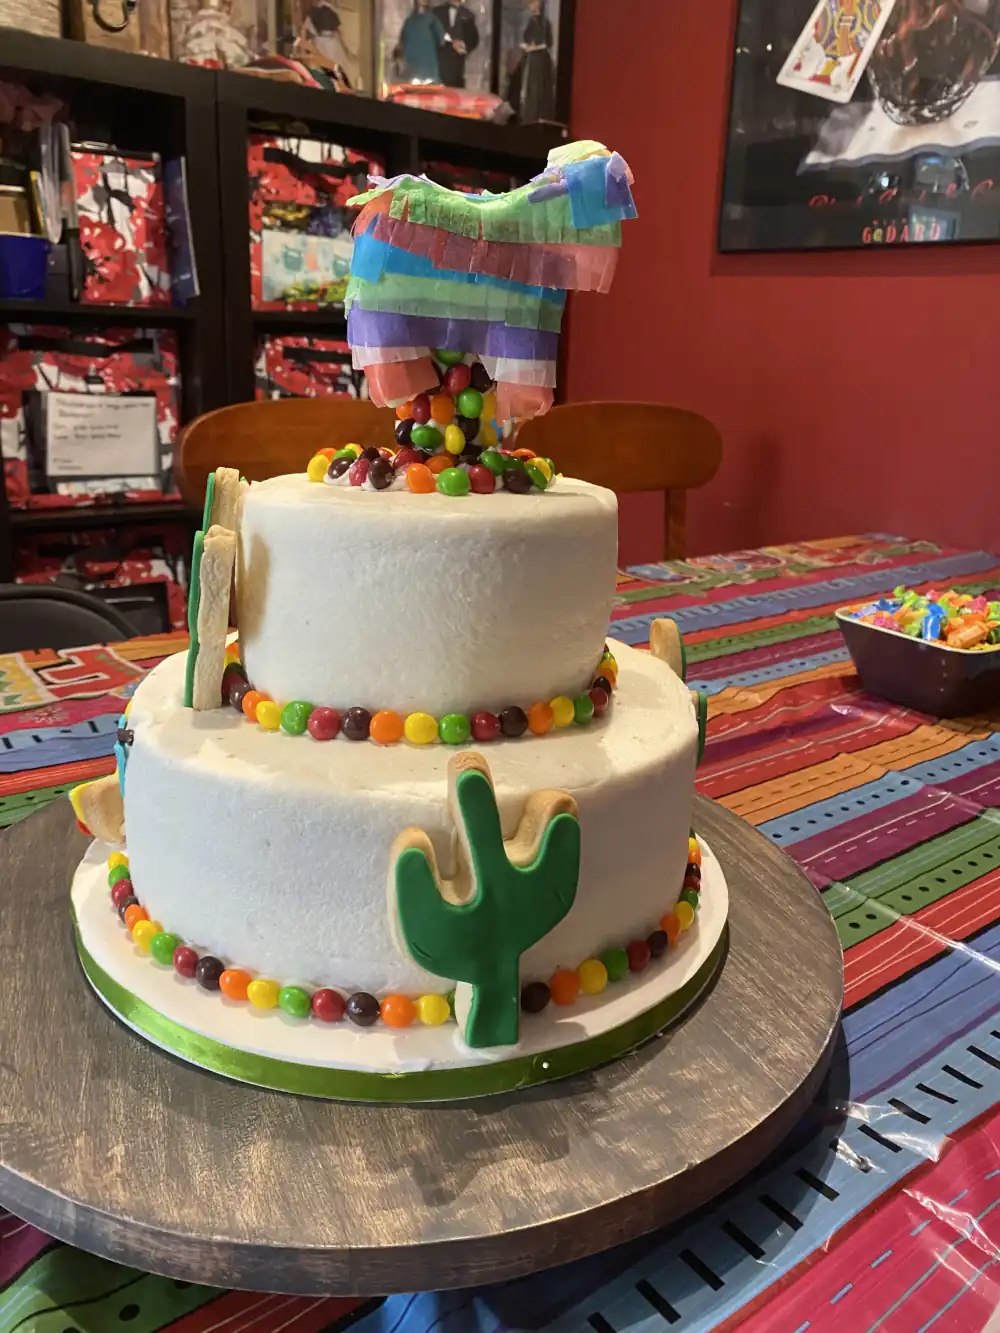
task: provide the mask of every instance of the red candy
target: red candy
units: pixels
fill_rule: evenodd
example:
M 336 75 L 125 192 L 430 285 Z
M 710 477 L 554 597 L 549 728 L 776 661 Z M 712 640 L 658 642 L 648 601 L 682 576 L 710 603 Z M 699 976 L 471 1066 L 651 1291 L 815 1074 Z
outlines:
M 193 978 L 199 961 L 197 953 L 193 949 L 180 944 L 173 952 L 173 965 L 178 974 L 187 978 Z
M 429 421 L 431 413 L 430 408 L 430 398 L 425 392 L 416 396 L 412 401 L 411 407 L 412 419 L 419 424 L 425 424 Z
M 500 730 L 500 722 L 497 716 L 487 711 L 482 711 L 473 715 L 471 719 L 471 732 L 474 739 L 479 742 L 489 742 L 495 739 Z
M 649 964 L 651 957 L 651 951 L 647 941 L 636 941 L 628 943 L 626 950 L 628 956 L 630 972 L 640 972 Z
M 317 707 L 311 713 L 307 722 L 307 729 L 309 733 L 315 740 L 322 741 L 332 740 L 340 733 L 342 723 L 341 716 L 337 710 L 329 707 Z
M 605 690 L 599 686 L 595 686 L 589 693 L 594 706 L 595 715 L 601 715 L 607 710 L 610 700 L 609 696 Z
M 486 494 L 494 492 L 496 485 L 496 478 L 490 469 L 482 465 L 475 465 L 469 468 L 468 475 L 472 492 Z
M 465 362 L 451 367 L 446 371 L 443 383 L 446 390 L 455 396 L 468 387 L 471 381 L 471 368 Z
M 423 460 L 423 454 L 416 450 L 411 448 L 404 448 L 397 453 L 392 461 L 394 469 L 399 469 L 413 463 L 421 463 Z
M 126 877 L 116 882 L 111 891 L 111 897 L 115 908 L 119 909 L 122 903 L 125 899 L 133 894 L 133 886 L 131 880 Z
M 351 466 L 348 471 L 348 477 L 350 485 L 356 487 L 360 487 L 367 478 L 371 464 L 371 460 L 364 458 L 358 458 Z
M 339 993 L 329 988 L 322 988 L 313 993 L 311 1000 L 311 1008 L 314 1017 L 325 1022 L 336 1022 L 343 1018 L 346 1008 L 345 1001 Z

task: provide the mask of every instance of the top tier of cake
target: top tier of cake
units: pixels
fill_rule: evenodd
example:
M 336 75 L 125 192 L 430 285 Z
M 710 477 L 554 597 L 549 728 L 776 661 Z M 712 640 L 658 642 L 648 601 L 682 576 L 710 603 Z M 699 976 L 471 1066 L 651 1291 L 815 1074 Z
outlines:
M 547 493 L 470 495 L 461 499 L 310 484 L 304 473 L 273 478 L 248 489 L 241 514 L 237 583 L 238 623 L 243 664 L 254 687 L 282 703 L 299 700 L 340 709 L 356 706 L 435 715 L 519 706 L 587 690 L 602 652 L 614 592 L 617 549 L 617 499 L 611 491 L 564 477 Z

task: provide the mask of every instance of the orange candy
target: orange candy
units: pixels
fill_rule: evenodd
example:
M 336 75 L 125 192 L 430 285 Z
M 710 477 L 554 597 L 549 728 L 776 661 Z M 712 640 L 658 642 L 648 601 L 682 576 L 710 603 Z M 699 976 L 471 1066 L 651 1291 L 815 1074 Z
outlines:
M 409 420 L 412 416 L 412 402 L 409 401 L 396 407 L 395 412 L 397 419 L 402 420 Z
M 337 451 L 337 449 L 333 447 L 323 447 L 316 452 L 327 458 L 328 461 L 332 461 L 334 455 Z
M 252 979 L 249 973 L 241 969 L 228 969 L 223 971 L 219 979 L 219 988 L 225 996 L 233 1000 L 243 1001 L 247 999 L 248 987 Z
M 675 944 L 681 933 L 681 924 L 676 914 L 670 913 L 662 918 L 660 924 L 661 928 L 667 935 L 671 945 Z
M 406 478 L 409 489 L 416 493 L 431 493 L 435 491 L 436 485 L 434 474 L 428 466 L 418 463 L 411 463 L 406 470 Z
M 244 713 L 248 720 L 256 722 L 256 712 L 258 703 L 268 699 L 267 695 L 254 690 L 250 690 L 244 695 L 241 706 Z
M 513 456 L 523 459 L 531 459 L 535 457 L 534 451 L 524 447 L 513 450 Z
M 532 734 L 539 736 L 543 735 L 550 731 L 554 723 L 554 714 L 550 705 L 544 702 L 540 702 L 531 706 L 528 712 L 528 727 Z
M 408 997 L 401 995 L 389 995 L 382 1000 L 380 1013 L 382 1020 L 387 1026 L 395 1028 L 405 1028 L 410 1026 L 416 1018 L 416 1006 Z
M 429 458 L 426 465 L 433 474 L 437 474 L 444 470 L 455 466 L 455 461 L 453 456 L 449 452 L 444 454 L 434 455 Z
M 138 904 L 133 904 L 127 908 L 123 919 L 126 926 L 130 933 L 137 922 L 148 920 L 148 914 L 144 908 Z
M 567 1006 L 573 1004 L 580 992 L 580 981 L 576 971 L 560 970 L 550 978 L 549 987 L 552 1002 L 558 1005 Z
M 404 729 L 404 722 L 398 713 L 390 710 L 383 710 L 374 714 L 371 720 L 369 732 L 370 737 L 379 744 L 388 745 L 396 743 L 402 738 Z
M 455 409 L 453 400 L 447 394 L 437 394 L 430 401 L 430 415 L 432 420 L 438 424 L 444 426 L 449 424 L 454 420 Z

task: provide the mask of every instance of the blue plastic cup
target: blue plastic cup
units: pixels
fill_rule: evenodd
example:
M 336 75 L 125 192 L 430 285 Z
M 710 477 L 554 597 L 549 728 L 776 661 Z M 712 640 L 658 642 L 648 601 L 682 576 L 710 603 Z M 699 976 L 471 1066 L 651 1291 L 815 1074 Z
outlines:
M 46 293 L 46 279 L 49 244 L 45 237 L 8 233 L 0 233 L 0 298 L 43 301 Z

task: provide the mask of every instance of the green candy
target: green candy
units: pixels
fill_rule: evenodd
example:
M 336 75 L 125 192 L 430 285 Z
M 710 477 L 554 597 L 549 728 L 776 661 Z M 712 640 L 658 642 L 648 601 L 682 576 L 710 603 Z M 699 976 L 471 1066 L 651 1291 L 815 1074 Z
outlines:
M 453 988 L 445 997 L 449 1006 L 451 1017 L 455 1018 L 455 1003 L 456 993 Z
M 692 889 L 684 889 L 680 896 L 679 901 L 688 903 L 696 913 L 699 908 L 699 895 Z
M 523 460 L 512 455 L 501 455 L 503 462 L 505 472 L 515 470 L 526 471 L 526 465 Z
M 483 395 L 477 390 L 470 387 L 461 391 L 455 398 L 455 405 L 458 412 L 461 416 L 474 419 L 480 418 L 483 408 Z
M 111 869 L 108 874 L 108 882 L 109 888 L 113 888 L 116 883 L 123 879 L 130 878 L 129 866 L 119 865 Z
M 459 364 L 463 362 L 465 358 L 465 354 L 463 352 L 444 349 L 435 349 L 433 352 L 433 358 L 440 364 L 446 366 L 451 366 Z
M 150 952 L 155 961 L 166 966 L 172 965 L 174 950 L 183 943 L 181 938 L 175 934 L 161 931 L 152 937 L 150 944 Z
M 573 699 L 574 713 L 574 721 L 579 725 L 586 725 L 592 720 L 595 710 L 594 704 L 589 694 L 582 694 Z
M 442 716 L 439 723 L 439 735 L 442 741 L 447 744 L 458 745 L 468 740 L 471 734 L 471 725 L 468 716 L 456 712 Z
M 482 452 L 479 459 L 480 464 L 487 467 L 494 475 L 502 475 L 505 470 L 505 458 L 500 452 L 494 449 L 487 449 Z
M 279 1007 L 286 1013 L 295 1018 L 306 1018 L 311 1010 L 311 998 L 305 990 L 296 986 L 285 986 L 279 991 L 278 1000 Z
M 413 427 L 410 438 L 410 443 L 415 447 L 425 450 L 432 450 L 438 448 L 442 441 L 442 435 L 436 426 L 428 423 Z
M 621 948 L 610 948 L 600 955 L 600 960 L 606 968 L 609 981 L 614 982 L 620 981 L 629 972 L 629 963 L 628 956 L 625 950 Z
M 526 470 L 531 480 L 534 487 L 539 490 L 543 491 L 547 488 L 548 482 L 544 472 L 534 464 L 530 462 L 526 464 Z
M 356 458 L 356 451 L 348 445 L 336 451 L 333 457 L 335 460 L 343 458 Z
M 292 701 L 283 708 L 280 721 L 281 729 L 289 735 L 301 735 L 306 731 L 308 720 L 313 710 L 313 705 L 303 701 Z
M 464 496 L 468 494 L 471 486 L 468 474 L 460 468 L 447 468 L 437 474 L 436 486 L 439 492 L 451 496 Z

